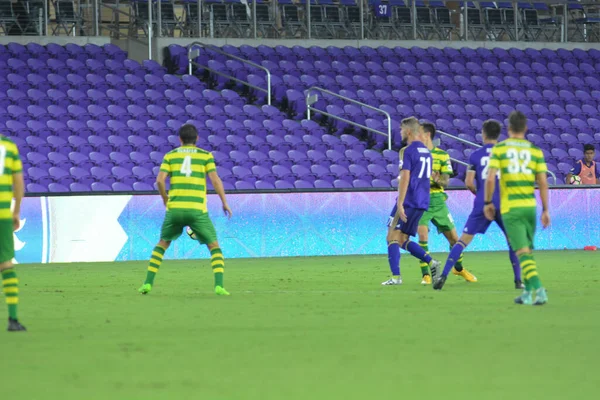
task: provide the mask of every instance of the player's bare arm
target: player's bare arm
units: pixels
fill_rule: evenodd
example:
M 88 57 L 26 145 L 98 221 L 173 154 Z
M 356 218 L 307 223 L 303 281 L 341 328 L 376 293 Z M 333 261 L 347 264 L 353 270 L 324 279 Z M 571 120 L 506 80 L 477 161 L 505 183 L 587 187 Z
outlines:
M 468 170 L 466 174 L 465 180 L 465 184 L 468 190 L 472 192 L 475 195 L 477 193 L 477 189 L 475 183 L 475 178 L 476 172 L 472 170 Z
M 165 206 L 167 205 L 168 199 L 168 195 L 166 189 L 166 180 L 168 176 L 167 172 L 161 171 L 160 171 L 157 177 L 156 181 L 159 193 L 162 199 Z
M 403 206 L 406 196 L 408 189 L 410 178 L 410 170 L 402 170 L 400 173 L 400 178 L 398 186 L 398 191 L 397 210 L 398 216 L 403 222 L 407 222 L 407 217 Z
M 218 175 L 217 171 L 208 172 L 208 176 L 212 184 L 222 203 L 222 207 L 225 214 L 231 219 L 232 212 L 227 202 L 224 187 L 222 181 Z
M 13 174 L 13 196 L 15 201 L 14 205 L 13 214 L 13 229 L 16 231 L 20 226 L 20 213 L 21 203 L 24 196 L 25 187 L 23 175 L 20 171 L 19 173 Z
M 542 225 L 545 229 L 550 225 L 551 221 L 548 209 L 548 201 L 549 193 L 548 186 L 547 177 L 545 172 L 536 174 L 536 179 L 538 186 L 541 200 L 542 204 L 542 213 L 541 218 Z
M 491 221 L 495 220 L 496 211 L 495 207 L 492 201 L 496 183 L 496 177 L 498 170 L 497 168 L 489 167 L 488 170 L 488 174 L 485 185 L 484 204 L 484 213 L 487 219 Z

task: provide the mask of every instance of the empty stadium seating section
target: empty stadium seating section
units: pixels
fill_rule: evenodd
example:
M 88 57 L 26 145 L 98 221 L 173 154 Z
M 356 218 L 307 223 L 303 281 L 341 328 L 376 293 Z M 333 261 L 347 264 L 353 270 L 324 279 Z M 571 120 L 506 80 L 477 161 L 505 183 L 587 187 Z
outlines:
M 187 65 L 186 48 L 171 46 L 173 74 L 152 60 L 137 64 L 116 46 L 0 45 L 0 131 L 15 140 L 22 152 L 28 192 L 151 191 L 162 155 L 178 145 L 177 128 L 188 121 L 196 125 L 200 132 L 199 145 L 213 151 L 220 174 L 228 190 L 259 189 L 394 187 L 397 173 L 397 152 L 385 150 L 385 137 L 366 133 L 333 119 L 305 120 L 305 89 L 317 85 L 389 111 L 396 122 L 410 115 L 436 122 L 439 129 L 475 142 L 483 121 L 489 117 L 503 121 L 511 110 L 520 109 L 530 116 L 530 139 L 544 150 L 550 169 L 562 179 L 575 159 L 581 158 L 583 143 L 600 144 L 599 96 L 600 51 L 409 48 L 326 48 L 225 46 L 221 49 L 264 65 L 273 73 L 273 106 L 265 105 L 265 93 L 250 90 L 198 68 L 193 76 L 183 74 Z M 264 73 L 203 50 L 197 61 L 264 87 Z M 334 99 L 322 98 L 316 105 L 324 110 L 372 126 L 383 127 L 382 118 Z M 447 138 L 441 143 L 455 159 L 466 160 L 472 149 Z M 462 185 L 463 169 L 452 182 Z

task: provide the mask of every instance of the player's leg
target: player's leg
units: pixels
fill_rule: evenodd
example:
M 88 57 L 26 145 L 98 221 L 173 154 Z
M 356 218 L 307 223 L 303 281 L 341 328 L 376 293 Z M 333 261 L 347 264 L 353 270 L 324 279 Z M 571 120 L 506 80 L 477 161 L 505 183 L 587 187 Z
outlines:
M 504 234 L 506 238 L 508 246 L 509 253 L 509 257 L 513 270 L 515 289 L 524 289 L 525 287 L 522 282 L 521 275 L 521 270 L 520 263 L 518 257 L 510 245 L 506 231 L 500 214 L 498 212 L 498 216 L 496 218 L 496 222 L 499 227 Z
M 386 239 L 388 254 L 388 261 L 392 277 L 381 284 L 385 286 L 392 285 L 398 285 L 402 283 L 400 272 L 400 246 L 401 234 L 400 230 L 401 224 L 396 214 L 397 208 L 395 205 L 390 214 L 387 225 L 388 227 Z
M 511 246 L 515 252 L 519 260 L 525 284 L 525 292 L 515 299 L 515 303 L 529 305 L 529 304 L 542 305 L 546 303 L 548 299 L 545 289 L 542 286 L 539 276 L 535 259 L 532 252 L 533 246 L 533 239 L 536 227 L 535 210 L 521 209 L 516 209 L 503 216 L 505 227 Z M 536 299 L 534 303 L 532 300 L 532 293 L 534 290 L 536 294 Z
M 428 242 L 429 225 L 429 220 L 427 220 L 427 225 L 421 225 L 421 220 L 417 231 L 418 237 L 418 243 L 421 248 L 429 255 Z M 431 283 L 431 278 L 428 264 L 422 261 L 421 260 L 419 265 L 421 270 L 422 276 L 422 280 L 421 284 L 426 285 Z
M 449 273 L 453 268 L 457 262 L 462 256 L 462 253 L 467 246 L 473 241 L 474 235 L 463 233 L 461 237 L 457 242 L 452 248 L 447 259 L 443 270 L 438 279 L 437 278 L 433 285 L 433 289 L 438 290 L 442 289 Z
M 410 240 L 411 237 L 416 235 L 425 210 L 413 209 L 406 209 L 407 221 L 402 223 L 402 225 L 400 229 L 403 234 L 400 240 L 400 247 L 411 254 L 411 255 L 427 265 L 431 271 L 431 276 L 436 279 L 441 263 L 438 261 L 433 259 L 428 252 L 427 252 L 418 244 Z
M 149 260 L 146 279 L 144 283 L 138 290 L 141 294 L 148 294 L 152 289 L 155 277 L 162 263 L 164 255 L 173 240 L 176 240 L 182 233 L 185 226 L 182 220 L 183 213 L 179 211 L 172 211 L 167 211 L 161 228 L 160 239 L 156 246 L 154 247 Z
M 388 262 L 390 266 L 390 272 L 393 276 L 391 278 L 381 283 L 383 286 L 398 285 L 402 284 L 402 277 L 400 274 L 400 242 L 402 239 L 402 232 L 398 231 L 399 226 L 393 219 L 387 225 L 394 223 L 394 226 L 389 226 L 386 238 L 388 254 Z
M 421 248 L 429 255 L 428 243 L 429 225 L 435 213 L 437 205 L 434 200 L 430 205 L 429 209 L 424 212 L 423 215 L 419 221 L 418 226 L 417 232 L 418 236 L 418 243 Z M 431 278 L 428 264 L 422 261 L 419 264 L 423 278 L 421 284 L 431 284 Z
M 214 276 L 214 286 L 215 294 L 228 296 L 231 294 L 224 289 L 224 258 L 220 247 L 218 241 L 217 241 L 207 244 L 207 246 L 211 255 L 211 265 Z
M 0 248 L 0 274 L 2 278 L 2 285 L 6 303 L 8 308 L 8 331 L 26 331 L 25 327 L 19 323 L 18 319 L 19 285 L 18 279 L 12 261 L 14 257 L 14 249 L 13 226 L 11 219 L 6 221 L 0 221 Z
M 435 214 L 432 219 L 432 223 L 438 228 L 438 233 L 442 233 L 448 242 L 450 251 L 458 241 L 458 236 L 453 219 L 445 201 L 444 201 L 441 206 L 437 209 Z M 453 274 L 463 277 L 468 282 L 476 282 L 477 278 L 463 267 L 462 260 L 463 262 L 463 253 L 461 252 L 452 270 Z
M 224 289 L 224 270 L 225 262 L 223 254 L 217 238 L 217 233 L 215 228 L 207 213 L 194 213 L 189 224 L 190 227 L 195 234 L 199 243 L 207 245 L 207 247 L 211 255 L 211 266 L 214 277 L 214 290 L 217 295 L 227 295 L 231 294 Z

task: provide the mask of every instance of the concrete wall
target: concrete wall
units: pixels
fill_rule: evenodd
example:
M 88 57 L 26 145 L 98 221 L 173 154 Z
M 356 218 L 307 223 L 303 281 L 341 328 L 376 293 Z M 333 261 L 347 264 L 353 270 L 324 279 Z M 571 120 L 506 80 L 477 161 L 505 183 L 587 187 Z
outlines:
M 600 43 L 563 43 L 551 42 L 547 43 L 543 42 L 517 42 L 501 41 L 497 42 L 487 41 L 428 41 L 418 40 L 396 41 L 391 40 L 387 41 L 369 40 L 311 40 L 289 39 L 285 40 L 271 39 L 238 39 L 182 38 L 155 38 L 156 49 L 161 49 L 172 44 L 177 44 L 182 46 L 186 46 L 195 41 L 200 41 L 207 44 L 211 44 L 219 46 L 227 45 L 239 46 L 243 45 L 258 46 L 260 45 L 273 46 L 281 45 L 290 47 L 297 46 L 318 46 L 325 47 L 332 46 L 341 47 L 350 46 L 357 47 L 364 46 L 377 47 L 381 46 L 392 47 L 400 46 L 401 47 L 436 47 L 441 48 L 448 47 L 457 48 L 468 47 L 475 48 L 479 47 L 490 48 L 518 48 L 523 49 L 527 48 L 542 49 L 546 48 L 555 50 L 560 48 L 571 49 L 579 48 L 584 50 L 593 48 L 600 49 Z M 160 63 L 162 63 L 162 50 L 159 50 L 153 58 Z
M 112 42 L 109 37 L 101 36 L 27 36 L 0 36 L 0 44 L 17 43 L 25 45 L 34 42 L 43 45 L 54 43 L 60 45 L 64 45 L 71 43 L 82 46 L 89 43 L 101 46 Z

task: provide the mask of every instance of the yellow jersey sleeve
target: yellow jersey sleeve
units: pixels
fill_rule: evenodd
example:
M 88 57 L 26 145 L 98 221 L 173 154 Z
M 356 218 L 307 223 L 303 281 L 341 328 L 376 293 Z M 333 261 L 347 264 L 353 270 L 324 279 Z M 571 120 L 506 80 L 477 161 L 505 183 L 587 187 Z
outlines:
M 169 157 L 169 153 L 167 153 L 163 159 L 163 162 L 161 163 L 160 170 L 162 172 L 164 172 L 170 175 L 171 173 L 171 166 Z
M 440 173 L 443 174 L 451 175 L 453 174 L 453 170 L 450 159 L 449 155 L 446 153 L 445 154 L 441 156 Z
M 497 145 L 493 147 L 491 152 L 490 157 L 488 164 L 488 168 L 493 168 L 499 170 L 500 170 L 500 165 L 501 155 L 502 153 L 500 147 Z
M 536 149 L 537 162 L 536 169 L 536 173 L 545 173 L 548 171 L 544 156 L 542 151 L 538 148 L 539 149 Z
M 206 162 L 205 169 L 206 167 L 206 172 L 207 174 L 211 172 L 216 171 L 216 167 L 213 155 L 211 154 L 213 153 L 209 153 L 209 156 Z

